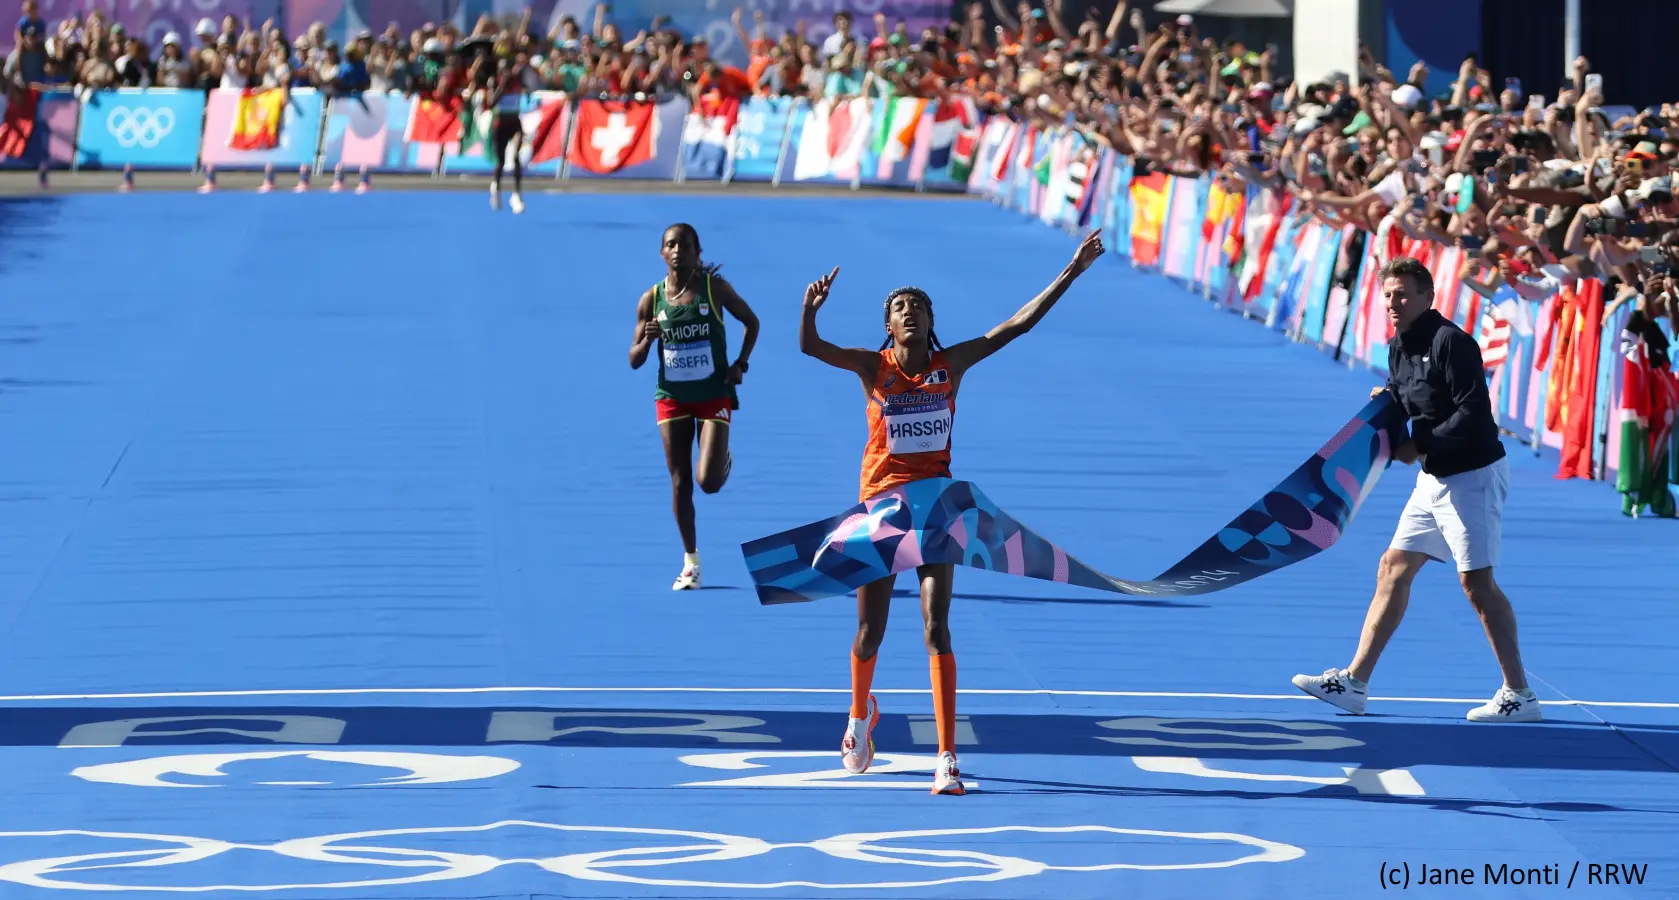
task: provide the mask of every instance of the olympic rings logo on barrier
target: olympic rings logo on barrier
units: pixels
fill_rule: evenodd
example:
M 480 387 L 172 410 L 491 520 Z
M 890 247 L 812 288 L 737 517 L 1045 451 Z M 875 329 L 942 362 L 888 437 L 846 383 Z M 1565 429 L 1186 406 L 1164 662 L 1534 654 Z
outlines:
M 154 149 L 173 130 L 175 123 L 175 112 L 165 106 L 156 110 L 146 107 L 134 107 L 118 106 L 111 109 L 106 121 L 107 130 L 123 148 L 137 146 L 147 149 Z
M 756 890 L 801 887 L 817 889 L 919 888 L 959 883 L 997 882 L 1051 872 L 1158 871 L 1227 868 L 1248 863 L 1292 861 L 1305 855 L 1301 848 L 1246 835 L 1220 832 L 1190 833 L 1093 825 L 1053 826 L 1018 825 L 845 834 L 808 842 L 774 843 L 759 838 L 673 829 L 556 824 L 512 820 L 477 826 L 390 829 L 291 839 L 271 844 L 249 844 L 196 837 L 78 830 L 0 832 L 0 838 L 61 838 L 75 836 L 176 846 L 113 850 L 0 864 L 0 881 L 44 888 L 90 891 L 239 892 L 361 888 L 447 881 L 476 877 L 506 865 L 529 864 L 554 874 L 582 880 L 655 886 Z M 1244 855 L 1221 854 L 1202 862 L 1152 864 L 1120 862 L 1059 866 L 1027 858 L 952 848 L 942 841 L 934 849 L 887 845 L 903 839 L 990 835 L 1016 832 L 1050 835 L 1095 833 L 1237 845 L 1252 850 Z M 643 873 L 654 867 L 751 859 L 781 849 L 813 849 L 835 860 L 935 869 L 927 879 L 855 883 L 794 880 L 753 883 L 651 877 Z M 401 869 L 401 876 L 301 884 L 156 884 L 158 868 L 203 861 L 233 850 L 268 851 L 289 859 Z M 379 839 L 405 836 L 471 834 L 518 826 L 550 832 L 675 837 L 667 846 L 631 847 L 545 857 L 504 859 L 482 854 L 383 845 Z M 129 886 L 55 878 L 77 872 L 109 872 L 126 868 L 145 871 L 148 877 Z M 951 874 L 965 867 L 976 871 Z

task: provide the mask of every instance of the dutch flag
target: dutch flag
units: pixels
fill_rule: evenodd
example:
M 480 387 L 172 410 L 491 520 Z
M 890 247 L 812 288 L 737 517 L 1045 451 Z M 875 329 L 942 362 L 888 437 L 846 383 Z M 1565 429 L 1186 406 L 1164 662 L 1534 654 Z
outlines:
M 685 178 L 695 180 L 721 180 L 725 173 L 730 153 L 730 141 L 738 118 L 740 103 L 739 98 L 708 96 L 687 116 L 684 127 L 682 163 Z

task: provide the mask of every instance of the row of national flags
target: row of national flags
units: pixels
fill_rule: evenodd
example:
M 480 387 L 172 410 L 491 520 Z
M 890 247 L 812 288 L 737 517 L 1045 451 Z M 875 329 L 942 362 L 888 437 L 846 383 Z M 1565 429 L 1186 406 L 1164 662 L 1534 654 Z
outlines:
M 909 98 L 830 100 L 804 107 L 797 120 L 803 125 L 792 173 L 795 180 L 819 179 L 905 182 L 926 179 L 959 184 L 970 181 L 980 138 L 981 116 L 970 97 L 938 99 Z M 656 102 L 576 100 L 558 94 L 521 113 L 528 162 L 532 165 L 563 158 L 580 169 L 608 175 L 649 161 L 657 157 L 661 123 Z M 446 98 L 415 96 L 404 131 L 405 142 L 446 146 L 459 155 L 478 155 L 495 163 L 494 111 L 480 109 L 458 96 Z M 743 103 L 738 98 L 709 95 L 687 114 L 682 131 L 680 166 L 690 180 L 721 179 L 729 169 Z M 250 152 L 272 151 L 285 144 L 287 123 L 288 89 L 241 89 L 225 140 L 229 149 Z M 37 125 L 38 90 L 0 92 L 0 158 L 23 156 Z
M 971 99 L 964 97 L 937 99 L 897 97 L 875 100 L 860 98 L 820 100 L 807 109 L 799 135 L 792 173 L 794 180 L 826 179 L 836 181 L 916 183 L 937 178 L 950 183 L 968 184 L 980 131 L 980 116 Z
M 533 165 L 562 158 L 587 171 L 599 174 L 610 174 L 654 159 L 660 131 L 656 104 L 650 101 L 616 101 L 584 100 L 574 105 L 563 95 L 546 100 L 533 110 L 520 114 L 530 151 L 528 162 Z M 492 137 L 496 111 L 480 109 L 456 96 L 441 100 L 428 96 L 417 97 L 404 137 L 409 143 L 457 145 L 462 156 L 474 151 L 496 163 L 498 150 Z
M 1604 284 L 1594 279 L 1560 277 L 1562 290 L 1537 303 L 1503 287 L 1486 297 L 1465 281 L 1465 251 L 1410 237 L 1394 227 L 1361 236 L 1352 226 L 1330 226 L 1301 211 L 1286 191 L 1227 190 L 1215 181 L 1132 170 L 1110 151 L 1093 148 L 1073 130 L 993 118 L 979 127 L 968 187 L 1057 225 L 1121 222 L 1112 235 L 1138 266 L 1174 271 L 1200 289 L 1223 290 L 1221 302 L 1243 308 L 1258 306 L 1263 319 L 1330 350 L 1383 369 L 1393 329 L 1384 309 L 1377 272 L 1396 255 L 1412 256 L 1431 270 L 1438 311 L 1476 338 L 1501 426 L 1528 430 L 1562 452 L 1558 478 L 1593 478 L 1610 469 L 1629 516 L 1645 505 L 1656 515 L 1679 516 L 1669 485 L 1675 429 L 1679 424 L 1679 377 L 1653 359 L 1647 343 L 1622 324 L 1630 306 L 1612 320 L 1605 317 Z M 1349 285 L 1334 280 L 1342 247 L 1349 248 L 1354 275 Z

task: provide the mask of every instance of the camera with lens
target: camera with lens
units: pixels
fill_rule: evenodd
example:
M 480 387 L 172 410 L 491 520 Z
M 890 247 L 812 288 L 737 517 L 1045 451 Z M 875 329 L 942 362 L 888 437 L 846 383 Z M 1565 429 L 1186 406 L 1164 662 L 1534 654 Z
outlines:
M 1495 167 L 1499 162 L 1501 154 L 1497 149 L 1485 149 L 1476 151 L 1471 155 L 1471 167 L 1477 171 L 1482 171 Z
M 1607 217 L 1594 217 L 1588 219 L 1584 226 L 1584 232 L 1589 235 L 1597 235 L 1620 236 L 1623 232 L 1624 221 Z
M 1647 238 L 1654 233 L 1649 222 L 1622 220 L 1603 217 L 1590 219 L 1585 223 L 1585 233 L 1617 237 Z

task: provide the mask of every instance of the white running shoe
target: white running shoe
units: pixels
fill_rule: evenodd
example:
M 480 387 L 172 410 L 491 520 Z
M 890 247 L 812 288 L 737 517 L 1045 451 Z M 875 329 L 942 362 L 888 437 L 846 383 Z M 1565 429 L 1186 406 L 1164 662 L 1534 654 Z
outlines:
M 1295 686 L 1308 694 L 1354 715 L 1364 715 L 1366 703 L 1366 686 L 1352 678 L 1345 669 L 1331 669 L 1319 676 L 1297 675 L 1291 680 Z
M 965 789 L 955 754 L 950 751 L 942 751 L 939 757 L 931 793 L 937 795 L 965 795 Z
M 500 192 L 492 187 L 490 194 L 490 206 L 492 210 L 500 210 Z
M 875 752 L 872 740 L 872 733 L 880 718 L 879 706 L 872 693 L 868 698 L 868 716 L 864 718 L 849 718 L 842 744 L 842 763 L 845 770 L 853 774 L 865 773 L 871 764 Z
M 674 583 L 672 589 L 673 591 L 696 590 L 701 587 L 700 572 L 700 566 L 696 563 L 685 564 L 681 573 Z
M 1532 723 L 1542 721 L 1541 705 L 1530 689 L 1519 693 L 1506 686 L 1502 686 L 1489 702 L 1468 712 L 1467 720 L 1478 722 Z
M 513 214 L 518 215 L 524 212 L 525 206 L 519 193 L 514 193 L 510 195 L 509 206 Z

